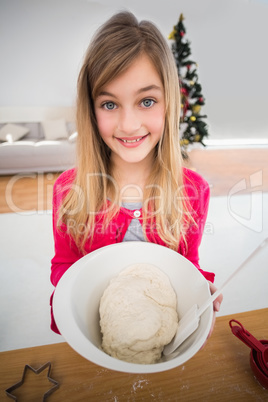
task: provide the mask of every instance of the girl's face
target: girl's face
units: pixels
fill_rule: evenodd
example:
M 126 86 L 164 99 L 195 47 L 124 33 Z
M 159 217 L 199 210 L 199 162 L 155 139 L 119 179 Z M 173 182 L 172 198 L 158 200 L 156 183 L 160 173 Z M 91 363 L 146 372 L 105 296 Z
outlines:
M 159 76 L 151 61 L 146 55 L 142 55 L 124 72 L 102 88 L 94 103 L 97 122 L 100 135 L 106 144 L 111 150 L 111 157 L 116 166 L 125 166 L 121 162 L 134 163 L 138 163 L 147 160 L 150 162 L 153 155 L 153 150 L 163 134 L 165 121 L 165 112 L 164 89 Z

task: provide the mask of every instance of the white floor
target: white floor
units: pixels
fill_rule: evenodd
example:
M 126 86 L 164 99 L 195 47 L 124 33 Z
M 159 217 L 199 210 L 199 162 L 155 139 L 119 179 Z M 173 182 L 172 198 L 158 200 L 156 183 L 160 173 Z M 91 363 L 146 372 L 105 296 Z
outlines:
M 49 298 L 53 288 L 49 281 L 50 269 L 50 261 L 53 255 L 53 245 L 51 219 L 51 212 L 44 212 L 37 214 L 0 214 L 0 232 L 0 273 L 1 277 L 0 294 L 0 351 L 36 346 L 64 341 L 62 337 L 53 333 L 49 327 L 50 321 Z M 204 235 L 200 249 L 200 260 L 202 269 L 216 272 L 216 285 L 219 287 L 235 269 L 268 235 L 268 194 L 255 193 L 250 196 L 234 196 L 229 200 L 225 197 L 216 197 L 211 199 L 210 208 Z M 224 289 L 224 301 L 219 315 L 224 315 L 261 308 L 268 307 L 268 294 L 267 290 L 268 278 L 268 246 Z

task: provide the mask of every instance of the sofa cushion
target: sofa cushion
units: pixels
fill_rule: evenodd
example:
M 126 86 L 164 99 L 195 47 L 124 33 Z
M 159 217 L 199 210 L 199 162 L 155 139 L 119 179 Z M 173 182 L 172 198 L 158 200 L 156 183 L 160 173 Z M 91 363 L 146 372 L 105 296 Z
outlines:
M 0 130 L 0 141 L 6 141 L 10 143 L 18 140 L 23 137 L 28 133 L 29 133 L 29 129 L 26 127 L 15 124 L 5 124 Z
M 27 158 L 32 156 L 34 152 L 34 148 L 35 142 L 31 141 L 16 141 L 18 142 L 11 143 L 7 142 L 2 144 L 1 143 L 0 152 L 1 161 L 0 166 L 4 160 L 8 161 L 8 163 L 16 158 L 21 157 Z
M 69 149 L 75 147 L 75 144 L 72 144 L 68 142 L 70 141 L 62 140 L 53 141 L 43 140 L 45 141 L 40 141 L 34 144 L 35 149 L 35 153 L 39 155 L 46 155 L 49 159 L 52 155 L 56 155 L 63 156 L 69 153 Z
M 32 141 L 22 141 L 17 141 L 19 142 L 1 144 L 0 149 L 0 174 L 12 174 L 24 172 L 29 172 L 62 171 L 74 166 L 75 162 L 75 154 L 76 144 L 72 143 L 67 140 L 49 141 L 45 140 L 36 142 Z
M 56 120 L 50 120 L 44 121 L 41 123 L 42 125 L 45 137 L 46 140 L 50 140 L 67 139 L 68 137 L 68 133 L 66 125 L 65 119 L 58 119 Z

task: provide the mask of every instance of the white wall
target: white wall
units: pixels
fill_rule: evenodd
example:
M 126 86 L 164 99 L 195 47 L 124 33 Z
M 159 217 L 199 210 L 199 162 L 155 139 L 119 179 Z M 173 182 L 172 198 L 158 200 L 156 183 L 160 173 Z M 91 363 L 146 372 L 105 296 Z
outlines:
M 95 29 L 114 12 L 124 8 L 133 11 L 140 18 L 150 19 L 158 25 L 166 38 L 176 23 L 181 12 L 185 15 L 186 37 L 191 41 L 192 59 L 198 63 L 198 73 L 206 103 L 202 111 L 208 115 L 211 138 L 226 137 L 243 137 L 268 138 L 267 126 L 268 66 L 267 46 L 268 30 L 268 2 L 264 0 L 169 0 L 162 1 L 148 0 L 98 0 L 94 1 L 80 0 L 0 0 L 0 107 L 38 107 L 71 106 L 75 103 L 76 81 L 83 56 L 91 36 Z

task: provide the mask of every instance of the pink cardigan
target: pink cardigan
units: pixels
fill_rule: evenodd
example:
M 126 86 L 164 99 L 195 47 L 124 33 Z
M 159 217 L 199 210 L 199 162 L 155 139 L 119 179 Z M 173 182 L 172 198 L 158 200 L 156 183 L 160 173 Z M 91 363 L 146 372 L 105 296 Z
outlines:
M 187 249 L 182 241 L 179 244 L 178 252 L 192 262 L 207 280 L 214 281 L 215 274 L 210 272 L 204 271 L 199 267 L 199 258 L 198 249 L 200 245 L 208 211 L 209 197 L 210 192 L 208 183 L 198 174 L 191 170 L 184 168 L 184 184 L 186 193 L 189 198 L 191 206 L 197 226 L 193 225 L 189 227 L 186 235 L 187 243 Z M 61 277 L 71 265 L 83 256 L 70 236 L 64 231 L 65 227 L 62 225 L 63 230 L 59 231 L 56 225 L 57 219 L 57 213 L 61 204 L 62 199 L 70 187 L 75 177 L 75 170 L 71 169 L 61 174 L 55 182 L 53 194 L 53 229 L 55 249 L 55 254 L 52 260 L 51 273 L 51 283 L 56 286 Z M 110 221 L 109 225 L 105 231 L 97 229 L 102 227 L 102 223 L 103 217 L 99 216 L 96 228 L 94 232 L 92 244 L 88 241 L 85 246 L 87 253 L 91 252 L 104 246 L 116 243 L 122 242 L 130 222 L 134 217 L 134 211 L 130 211 L 122 207 L 116 217 Z M 150 242 L 166 246 L 166 245 L 152 228 L 146 233 Z M 52 322 L 51 327 L 55 332 L 59 332 L 54 321 L 52 312 Z M 140 209 L 140 214 L 139 219 L 142 224 L 142 209 Z

